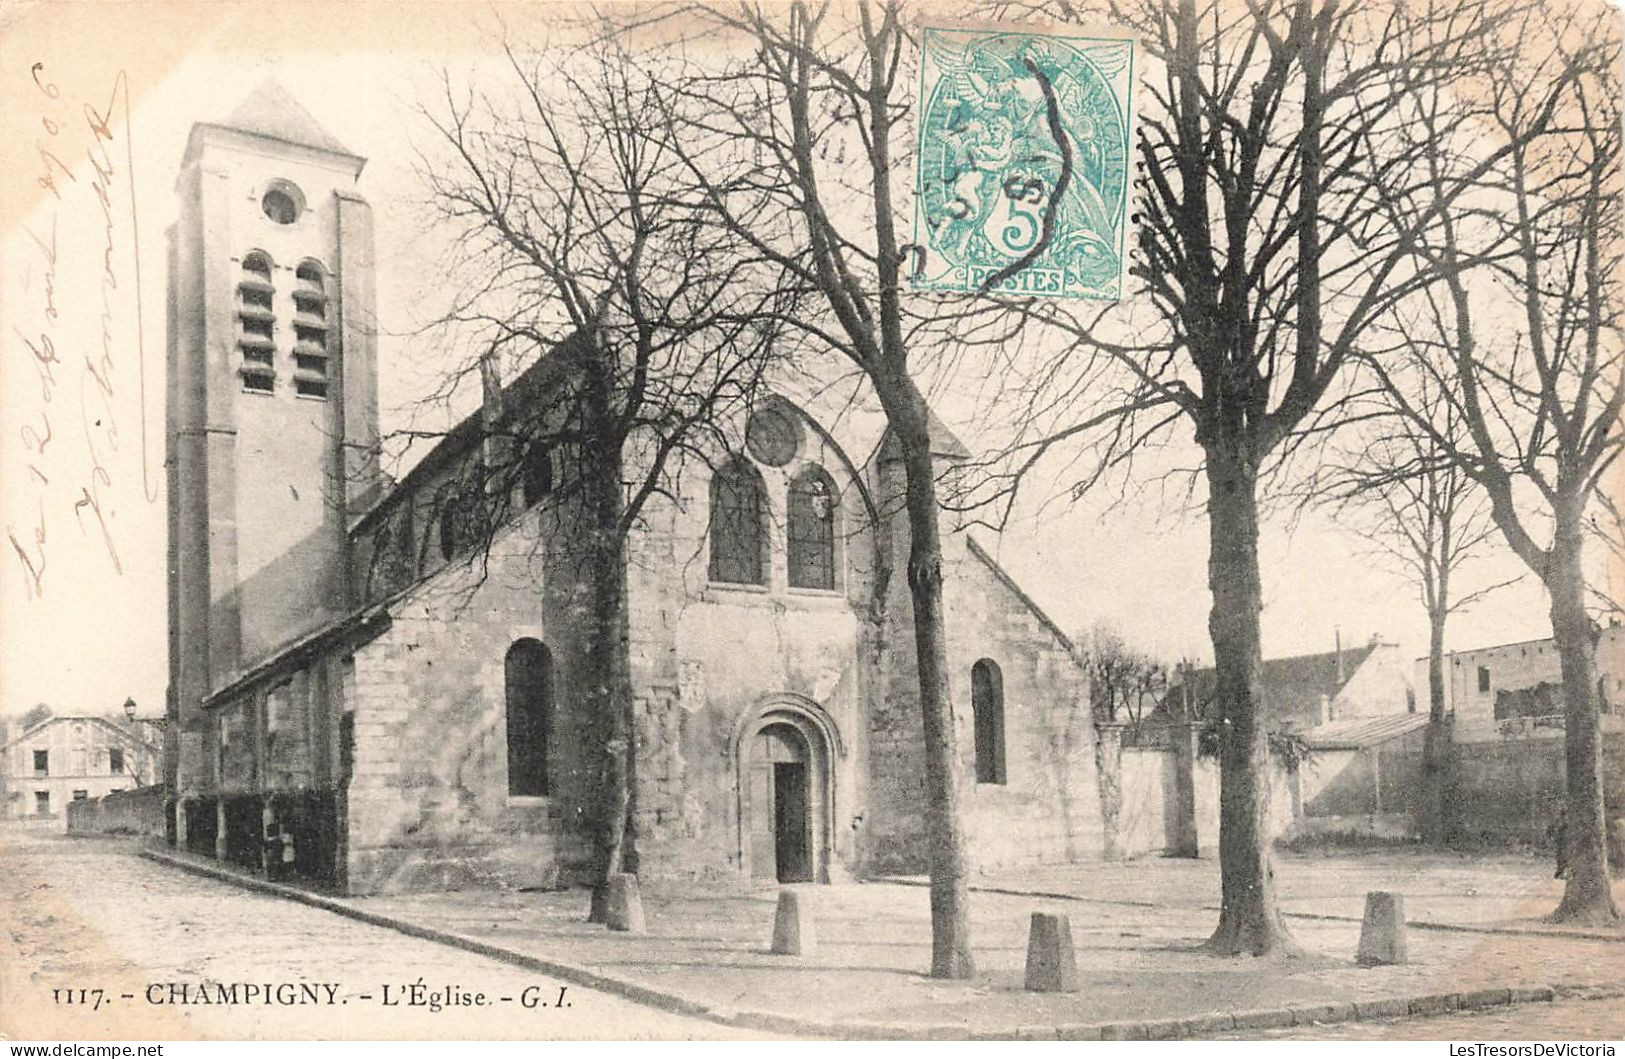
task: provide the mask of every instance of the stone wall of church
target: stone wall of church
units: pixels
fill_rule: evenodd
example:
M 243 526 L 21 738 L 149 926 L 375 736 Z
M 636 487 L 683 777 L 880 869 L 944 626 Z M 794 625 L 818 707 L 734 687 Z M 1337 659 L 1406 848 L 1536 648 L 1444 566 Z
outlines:
M 555 586 L 537 584 L 534 534 L 520 527 L 497 540 L 488 565 L 455 562 L 392 606 L 392 627 L 355 651 L 351 709 L 353 745 L 348 794 L 347 874 L 351 893 L 382 893 L 484 886 L 549 886 L 582 878 L 590 862 L 586 827 L 590 805 L 589 724 L 576 694 L 579 652 L 569 616 L 571 600 Z M 524 636 L 541 641 L 551 652 L 556 693 L 553 735 L 548 748 L 549 793 L 546 797 L 509 795 L 504 660 L 513 643 Z
M 990 561 L 974 553 L 966 535 L 950 532 L 944 536 L 944 595 L 951 695 L 960 758 L 958 783 L 973 871 L 1029 862 L 1092 859 L 1102 855 L 1103 832 L 1099 810 L 1086 674 L 1065 642 Z M 872 770 L 870 838 L 875 873 L 921 873 L 927 869 L 924 769 L 910 601 L 906 586 L 898 586 L 891 598 L 885 698 L 871 710 L 869 729 Z M 1002 675 L 1005 766 L 1004 783 L 976 782 L 974 721 L 971 705 L 971 668 L 983 658 L 994 662 Z
M 784 710 L 828 724 L 828 799 L 815 809 L 820 877 L 839 880 L 858 872 L 858 840 L 865 809 L 863 703 L 873 677 L 863 649 L 874 540 L 860 499 L 835 455 L 810 436 L 800 456 L 782 469 L 761 467 L 768 505 L 767 585 L 727 585 L 708 582 L 708 479 L 700 473 L 687 476 L 681 506 L 657 501 L 635 541 L 631 564 L 631 653 L 637 698 L 637 870 L 647 877 L 700 877 L 738 884 L 763 875 L 764 865 L 752 863 L 748 838 L 752 806 L 742 787 L 751 762 L 751 737 L 764 721 L 763 711 Z M 789 588 L 783 543 L 785 490 L 806 459 L 818 461 L 838 484 L 837 587 L 833 592 Z

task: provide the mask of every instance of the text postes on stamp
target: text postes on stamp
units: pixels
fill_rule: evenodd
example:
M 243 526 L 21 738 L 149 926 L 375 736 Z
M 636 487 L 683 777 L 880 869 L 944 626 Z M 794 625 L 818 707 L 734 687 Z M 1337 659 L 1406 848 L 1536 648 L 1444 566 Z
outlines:
M 913 237 L 918 252 L 909 265 L 912 285 L 920 290 L 1106 299 L 1121 298 L 1125 281 L 1131 181 L 1132 87 L 1137 71 L 1136 43 L 1129 37 L 1089 31 L 1035 31 L 1030 27 L 928 27 L 924 28 Z

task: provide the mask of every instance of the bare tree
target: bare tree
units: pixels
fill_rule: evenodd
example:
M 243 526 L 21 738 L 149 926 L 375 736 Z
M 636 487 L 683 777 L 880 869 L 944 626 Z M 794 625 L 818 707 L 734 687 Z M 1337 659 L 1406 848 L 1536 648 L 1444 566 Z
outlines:
M 47 704 L 42 702 L 36 704 L 23 714 L 19 720 L 19 732 L 25 732 L 49 719 L 54 715 L 52 708 Z
M 1602 492 L 1624 445 L 1625 361 L 1618 313 L 1621 227 L 1619 24 L 1613 13 L 1586 4 L 1543 7 L 1520 27 L 1521 47 L 1496 63 L 1487 94 L 1486 131 L 1512 146 L 1479 181 L 1483 208 L 1434 230 L 1419 250 L 1443 278 L 1442 302 L 1421 318 L 1439 328 L 1425 355 L 1375 364 L 1392 403 L 1489 497 L 1491 517 L 1512 550 L 1545 585 L 1563 679 L 1566 751 L 1565 890 L 1554 919 L 1579 922 L 1613 922 L 1619 918 L 1608 881 L 1595 646 L 1598 626 L 1589 613 L 1583 544 L 1610 507 Z M 1413 396 L 1418 374 L 1445 395 L 1465 428 L 1464 437 L 1447 436 Z M 1438 183 L 1439 160 L 1428 174 Z
M 503 74 L 461 89 L 443 76 L 439 101 L 422 109 L 435 135 L 420 168 L 441 218 L 458 234 L 450 269 L 462 282 L 454 308 L 438 321 L 437 334 L 454 337 L 464 355 L 446 368 L 441 395 L 477 381 L 485 406 L 482 449 L 459 482 L 465 535 L 477 538 L 472 558 L 482 565 L 496 534 L 530 493 L 531 475 L 547 474 L 550 510 L 538 546 L 573 565 L 588 617 L 584 638 L 587 678 L 578 692 L 603 737 L 598 820 L 599 876 L 591 918 L 603 919 L 605 882 L 612 873 L 636 870 L 633 702 L 627 607 L 628 540 L 654 500 L 675 500 L 682 468 L 724 450 L 721 427 L 751 401 L 776 347 L 777 321 L 795 302 L 779 266 L 706 221 L 699 193 L 675 150 L 670 122 L 677 78 L 652 55 L 630 53 L 622 42 L 562 20 L 551 27 L 560 37 L 521 47 L 502 29 Z M 501 386 L 500 365 L 545 362 L 523 393 Z
M 1154 709 L 1168 693 L 1168 669 L 1149 654 L 1132 648 L 1115 628 L 1104 622 L 1095 623 L 1086 638 L 1085 660 L 1090 678 L 1090 704 L 1096 731 L 1094 750 L 1102 826 L 1103 854 L 1108 861 L 1122 858 L 1120 823 L 1122 808 L 1122 755 L 1124 731 L 1118 720 L 1120 714 L 1126 718 L 1131 729 L 1137 732 L 1149 706 Z
M 1148 708 L 1155 708 L 1168 688 L 1168 667 L 1149 653 L 1132 648 L 1120 633 L 1108 623 L 1100 622 L 1092 628 L 1087 638 L 1086 660 L 1089 668 L 1091 706 L 1096 722 L 1116 722 L 1120 715 L 1136 726 L 1143 720 Z
M 1447 839 L 1447 764 L 1451 734 L 1447 725 L 1445 642 L 1449 616 L 1468 610 L 1491 593 L 1515 582 L 1518 578 L 1476 582 L 1464 592 L 1460 580 L 1499 543 L 1486 496 L 1430 432 L 1420 431 L 1408 420 L 1383 417 L 1377 432 L 1360 435 L 1358 450 L 1347 451 L 1327 476 L 1317 477 L 1308 495 L 1333 504 L 1342 526 L 1362 536 L 1376 559 L 1396 570 L 1417 590 L 1429 620 L 1428 686 L 1430 719 L 1424 742 L 1421 834 L 1427 842 L 1438 843 Z M 1427 410 L 1440 436 L 1461 439 L 1465 433 L 1452 407 L 1422 379 L 1413 396 L 1417 410 Z M 1425 340 L 1415 331 L 1401 337 L 1401 343 L 1414 344 Z
M 1087 456 L 1074 489 L 1088 488 L 1184 423 L 1201 451 L 1210 536 L 1209 577 L 1221 794 L 1221 914 L 1208 948 L 1220 955 L 1300 951 L 1279 913 L 1269 847 L 1266 718 L 1262 716 L 1259 527 L 1269 474 L 1307 443 L 1325 437 L 1357 410 L 1356 352 L 1385 309 L 1434 280 L 1411 252 L 1416 240 L 1509 148 L 1490 149 L 1451 168 L 1445 193 L 1396 219 L 1385 204 L 1411 202 L 1428 146 L 1404 132 L 1415 122 L 1418 93 L 1481 71 L 1514 17 L 1511 7 L 1488 2 L 1385 5 L 1287 0 L 1233 3 L 1222 0 L 1103 0 L 1108 20 L 1136 29 L 1153 65 L 1142 87 L 1139 125 L 1141 292 L 1150 320 L 1134 318 L 1134 307 L 1083 315 L 1045 305 L 1040 317 L 1074 337 L 1070 347 L 1042 360 L 1028 376 L 1081 400 L 1025 430 L 1008 449 L 1022 469 L 1064 441 Z M 1465 104 L 1440 115 L 1451 129 L 1472 119 L 1473 106 Z M 1097 12 L 1062 4 L 1063 16 L 1088 20 Z M 1056 403 L 1024 390 L 1024 404 L 1054 409 Z
M 849 7 L 827 3 L 684 8 L 677 20 L 691 20 L 703 34 L 726 39 L 746 58 L 730 59 L 690 77 L 685 86 L 695 105 L 684 127 L 680 150 L 693 175 L 705 185 L 715 224 L 785 269 L 813 296 L 802 311 L 785 317 L 785 325 L 859 370 L 879 400 L 905 469 L 904 504 L 911 541 L 907 564 L 923 730 L 933 933 L 932 975 L 965 978 L 974 972 L 967 907 L 967 861 L 958 806 L 958 758 L 949 693 L 943 613 L 939 491 L 926 398 L 915 373 L 914 338 L 934 321 L 912 318 L 904 304 L 897 176 L 907 158 L 905 117 L 914 47 L 897 0 L 861 1 Z

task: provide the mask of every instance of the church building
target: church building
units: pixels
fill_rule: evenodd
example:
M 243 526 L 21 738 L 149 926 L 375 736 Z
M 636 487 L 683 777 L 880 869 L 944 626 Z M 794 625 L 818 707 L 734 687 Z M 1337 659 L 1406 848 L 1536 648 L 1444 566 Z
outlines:
M 470 474 L 493 444 L 489 407 L 457 424 L 397 482 L 381 471 L 372 217 L 356 186 L 364 164 L 279 88 L 263 86 L 225 122 L 193 127 L 178 176 L 179 216 L 170 233 L 168 348 L 169 663 L 174 841 L 191 851 L 354 895 L 486 886 L 548 887 L 588 881 L 595 866 L 594 799 L 603 735 L 584 695 L 583 577 L 560 545 L 560 451 L 520 441 L 524 473 L 503 488 L 500 518 L 488 525 L 469 515 Z M 654 498 L 629 541 L 628 597 L 634 710 L 632 776 L 638 873 L 726 882 L 826 882 L 926 869 L 922 739 L 901 504 L 902 469 L 882 420 L 835 412 L 787 389 L 759 397 L 726 431 L 730 450 L 684 472 L 679 496 Z M 1101 857 L 1102 836 L 1087 675 L 1070 642 L 963 526 L 945 512 L 943 548 L 950 690 L 961 757 L 958 780 L 973 868 Z M 515 409 L 548 385 L 549 356 L 498 389 L 498 405 Z M 937 422 L 934 453 L 946 477 L 970 454 Z

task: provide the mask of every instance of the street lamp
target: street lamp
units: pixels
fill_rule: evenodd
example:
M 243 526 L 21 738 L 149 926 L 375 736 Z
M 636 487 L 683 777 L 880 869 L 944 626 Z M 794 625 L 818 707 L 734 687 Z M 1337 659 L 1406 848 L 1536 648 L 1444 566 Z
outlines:
M 123 710 L 128 722 L 133 724 L 137 709 L 137 705 L 133 697 L 127 697 L 123 705 Z

